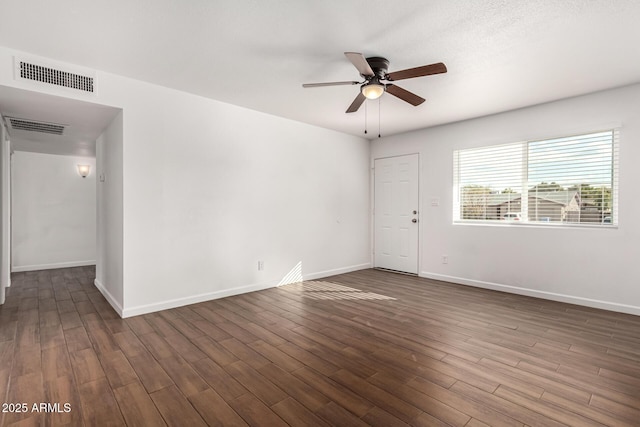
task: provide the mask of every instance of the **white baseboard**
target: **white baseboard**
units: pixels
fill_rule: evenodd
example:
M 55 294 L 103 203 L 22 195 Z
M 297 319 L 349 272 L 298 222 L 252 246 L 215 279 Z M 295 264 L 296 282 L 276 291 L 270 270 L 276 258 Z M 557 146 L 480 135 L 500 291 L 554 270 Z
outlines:
M 640 307 L 624 304 L 581 297 L 531 289 L 513 286 L 451 276 L 427 272 L 421 272 L 420 277 L 436 280 L 482 288 L 505 292 L 515 294 L 562 302 L 623 313 L 636 315 L 640 315 Z
M 121 317 L 125 318 L 159 311 L 183 306 L 226 297 L 236 295 L 272 288 L 277 286 L 277 281 L 272 282 L 243 286 L 212 292 L 164 301 L 156 303 L 127 308 L 122 312 Z
M 121 306 L 117 301 L 110 293 L 102 283 L 97 279 L 97 278 L 93 280 L 96 287 L 102 294 L 109 303 L 120 316 L 120 317 L 124 317 L 123 314 L 123 310 Z
M 122 317 L 125 318 L 183 306 L 236 295 L 277 287 L 280 282 L 276 280 L 262 283 L 243 286 L 206 293 L 144 305 L 128 308 L 118 311 L 117 305 L 110 301 L 111 304 Z M 307 274 L 303 274 L 303 280 L 313 280 L 339 274 L 370 268 L 370 264 L 366 263 L 337 269 Z M 110 299 L 105 295 L 108 300 Z
M 59 263 L 43 264 L 36 265 L 14 266 L 11 267 L 11 272 L 22 272 L 42 270 L 53 269 L 67 268 L 93 265 L 97 264 L 95 260 L 86 260 L 84 261 L 75 261 Z
M 351 272 L 371 268 L 371 263 L 365 263 L 363 264 L 355 265 L 336 269 L 313 273 L 307 274 L 303 274 L 303 280 L 314 280 L 327 277 Z

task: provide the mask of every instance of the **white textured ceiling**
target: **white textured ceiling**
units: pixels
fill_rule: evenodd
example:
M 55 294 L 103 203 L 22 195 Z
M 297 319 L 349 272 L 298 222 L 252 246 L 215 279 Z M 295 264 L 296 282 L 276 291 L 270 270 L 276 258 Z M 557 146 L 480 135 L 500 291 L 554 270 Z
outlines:
M 359 79 L 358 73 L 342 53 L 346 51 L 362 52 L 366 56 L 384 56 L 390 60 L 390 72 L 441 61 L 447 65 L 449 73 L 397 82 L 428 100 L 416 108 L 386 93 L 380 100 L 382 136 L 444 123 L 461 120 L 639 82 L 640 0 L 400 0 L 396 1 L 360 0 L 145 0 L 95 0 L 17 1 L 1 0 L 0 45 L 54 59 L 139 79 L 276 115 L 360 136 L 365 125 L 365 108 L 351 115 L 344 112 L 358 92 L 356 85 L 303 89 L 301 83 Z M 369 136 L 378 135 L 378 101 L 368 101 Z

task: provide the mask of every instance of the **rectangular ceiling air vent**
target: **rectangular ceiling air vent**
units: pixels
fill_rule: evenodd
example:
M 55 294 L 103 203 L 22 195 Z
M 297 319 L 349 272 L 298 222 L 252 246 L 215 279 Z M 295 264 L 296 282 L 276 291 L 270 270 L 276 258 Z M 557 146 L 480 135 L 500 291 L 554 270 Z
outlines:
M 89 70 L 75 70 L 68 67 L 42 61 L 35 61 L 30 59 L 26 59 L 15 57 L 15 78 L 20 80 L 33 81 L 80 91 L 84 93 L 95 94 L 96 89 L 95 74 Z
M 44 133 L 58 135 L 63 135 L 65 127 L 65 125 L 52 123 L 33 121 L 33 120 L 10 117 L 7 117 L 11 129 L 16 130 Z

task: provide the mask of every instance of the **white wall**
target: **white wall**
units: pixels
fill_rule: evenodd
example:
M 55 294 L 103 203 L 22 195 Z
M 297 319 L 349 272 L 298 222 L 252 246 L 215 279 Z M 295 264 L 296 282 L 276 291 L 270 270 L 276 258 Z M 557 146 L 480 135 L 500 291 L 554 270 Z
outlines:
M 121 111 L 113 120 L 96 141 L 96 155 L 97 165 L 96 169 L 97 189 L 97 252 L 96 275 L 95 283 L 116 310 L 122 315 L 124 304 L 123 275 L 123 186 L 122 159 L 123 137 L 123 115 Z
M 119 89 L 128 96 L 124 109 L 124 266 L 126 315 L 274 286 L 299 265 L 305 278 L 320 277 L 370 266 L 368 178 L 369 143 L 365 140 L 186 94 L 123 80 Z M 257 271 L 257 261 L 264 261 L 264 271 Z
M 122 201 L 107 198 L 99 214 L 111 215 L 104 210 L 114 203 L 122 203 L 122 315 L 127 316 L 277 285 L 285 278 L 297 277 L 314 278 L 368 267 L 370 263 L 369 214 L 369 141 L 346 135 L 103 72 L 97 72 L 98 94 L 89 101 L 122 108 Z M 67 90 L 20 82 L 13 79 L 13 55 L 22 53 L 0 47 L 0 84 L 85 100 L 86 96 Z M 101 291 L 114 291 L 110 302 L 118 301 L 117 286 L 102 281 Z M 101 255 L 110 252 L 107 240 L 101 240 Z M 264 271 L 257 271 L 258 260 L 264 261 Z M 110 280 L 105 271 L 98 268 L 103 274 L 101 280 Z M 290 274 L 298 265 L 301 274 Z
M 12 197 L 12 271 L 25 271 L 95 264 L 96 242 L 96 200 L 95 159 L 15 151 L 12 157 L 11 173 Z M 88 164 L 92 167 L 90 175 L 84 179 L 78 174 L 77 164 Z
M 0 221 L 1 219 L 0 229 L 0 304 L 4 304 L 5 298 L 5 288 L 10 286 L 10 260 L 11 256 L 10 239 L 10 142 L 6 130 L 2 116 L 0 114 Z
M 640 250 L 640 195 L 638 191 L 640 151 L 640 107 L 640 85 L 626 87 L 481 118 L 417 131 L 373 141 L 371 159 L 410 153 L 421 153 L 421 245 L 420 262 L 421 276 L 632 313 L 640 315 L 640 271 L 636 266 Z M 620 146 L 619 225 L 618 229 L 550 228 L 497 225 L 452 225 L 453 186 L 453 150 L 487 145 L 566 135 L 603 129 L 613 125 L 622 125 Z M 450 262 L 444 266 L 441 262 L 442 255 L 448 255 Z M 430 206 L 433 198 L 439 199 L 439 207 Z

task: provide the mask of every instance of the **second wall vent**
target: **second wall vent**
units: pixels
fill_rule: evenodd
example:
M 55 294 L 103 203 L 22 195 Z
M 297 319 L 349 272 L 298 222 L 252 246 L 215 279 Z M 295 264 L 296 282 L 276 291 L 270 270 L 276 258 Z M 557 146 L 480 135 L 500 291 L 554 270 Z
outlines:
M 9 124 L 10 129 L 51 134 L 59 135 L 63 135 L 65 127 L 65 125 L 53 123 L 42 122 L 19 118 L 11 117 L 7 117 Z
M 95 76 L 90 72 L 85 72 L 68 69 L 63 69 L 63 67 L 38 61 L 23 59 L 15 57 L 15 74 L 16 79 L 41 82 L 47 84 L 73 89 L 87 93 L 94 94 L 96 89 Z

